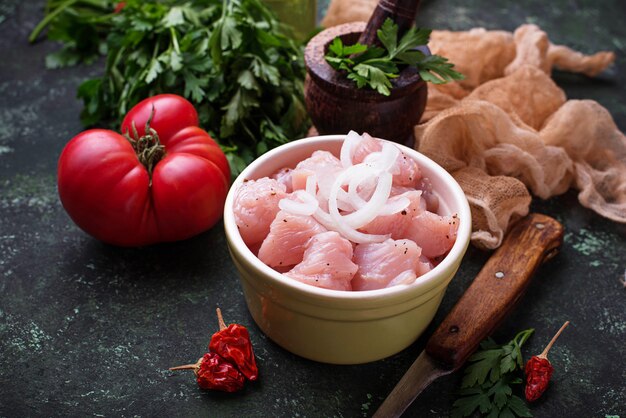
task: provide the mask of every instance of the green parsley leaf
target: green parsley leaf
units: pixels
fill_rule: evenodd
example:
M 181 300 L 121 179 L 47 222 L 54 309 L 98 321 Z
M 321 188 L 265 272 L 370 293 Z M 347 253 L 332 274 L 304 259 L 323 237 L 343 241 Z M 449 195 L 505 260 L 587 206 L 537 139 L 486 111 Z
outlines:
M 435 55 L 427 56 L 416 65 L 419 70 L 420 76 L 426 81 L 431 82 L 434 84 L 444 84 L 451 81 L 463 79 L 463 76 L 459 73 L 453 70 L 454 65 L 445 58 Z
M 418 46 L 426 45 L 430 38 L 431 30 L 429 29 L 412 27 L 406 32 L 400 41 L 397 47 L 395 55 L 401 54 L 411 50 Z
M 493 404 L 499 409 L 503 408 L 507 402 L 508 397 L 512 396 L 512 390 L 505 378 L 498 381 L 488 390 L 487 395 L 493 396 Z
M 385 48 L 392 54 L 395 52 L 397 45 L 398 29 L 398 25 L 394 24 L 390 18 L 387 18 L 383 23 L 382 27 L 377 32 L 377 36 Z
M 499 377 L 501 359 L 503 355 L 503 351 L 501 347 L 495 349 L 485 350 L 476 352 L 468 359 L 468 363 L 473 363 L 466 367 L 464 377 L 462 383 L 462 387 L 471 387 L 475 385 L 481 385 L 486 381 L 488 376 L 490 377 L 489 381 L 496 381 Z
M 344 46 L 343 48 L 343 52 L 344 56 L 349 56 L 355 54 L 360 54 L 366 51 L 368 48 L 367 46 L 359 43 L 357 43 L 350 46 Z
M 463 75 L 454 70 L 454 65 L 445 58 L 435 55 L 427 55 L 417 48 L 427 44 L 431 33 L 431 29 L 417 28 L 410 28 L 398 41 L 398 26 L 388 17 L 377 32 L 377 36 L 384 48 L 376 46 L 366 46 L 358 43 L 346 46 L 339 37 L 335 38 L 330 44 L 325 59 L 335 70 L 345 72 L 347 78 L 355 82 L 358 88 L 369 87 L 388 97 L 393 86 L 391 80 L 398 77 L 402 69 L 408 66 L 416 68 L 423 80 L 437 84 L 463 79 Z
M 520 385 L 523 381 L 515 373 L 523 368 L 523 361 L 520 348 L 535 330 L 529 329 L 517 334 L 510 342 L 501 346 L 489 338 L 480 343 L 480 349 L 469 358 L 461 388 L 458 392 L 461 397 L 454 402 L 451 414 L 453 418 L 460 418 L 472 415 L 476 410 L 488 417 L 499 418 L 532 417 L 531 412 L 521 398 L 513 394 L 512 385 Z
M 329 51 L 330 51 L 337 57 L 343 58 L 345 55 L 343 51 L 343 43 L 341 39 L 342 38 L 336 37 L 333 41 L 329 46 Z
M 456 400 L 453 405 L 453 409 L 451 413 L 451 418 L 458 418 L 471 415 L 477 409 L 484 413 L 490 410 L 491 406 L 491 402 L 486 392 L 479 388 L 475 388 L 471 393 L 465 392 L 463 397 Z
M 425 57 L 424 53 L 418 50 L 413 50 L 400 53 L 395 57 L 402 63 L 411 66 L 417 66 Z
M 521 398 L 513 394 L 508 400 L 508 406 L 511 411 L 519 417 L 532 417 L 532 414 L 530 410 Z
M 388 96 L 390 93 L 391 83 L 385 72 L 379 68 L 375 66 L 366 64 L 367 63 L 361 63 L 354 67 L 355 72 L 364 79 L 367 80 L 368 85 L 373 89 L 377 90 L 381 94 Z
M 159 74 L 163 71 L 163 68 L 159 60 L 155 59 L 152 59 L 145 78 L 145 82 L 149 84 L 156 79 Z
M 355 72 L 352 72 L 348 74 L 347 78 L 354 81 L 357 85 L 358 88 L 362 88 L 368 85 L 369 84 L 369 80 L 365 77 L 362 76 Z
M 164 27 L 172 27 L 180 25 L 184 23 L 185 21 L 182 8 L 176 6 L 171 8 L 167 14 L 164 17 L 162 22 Z
M 241 45 L 242 39 L 242 33 L 238 30 L 237 26 L 237 22 L 234 17 L 229 16 L 225 17 L 221 26 L 221 36 L 220 41 L 221 49 L 224 50 L 230 49 L 232 50 L 237 48 Z

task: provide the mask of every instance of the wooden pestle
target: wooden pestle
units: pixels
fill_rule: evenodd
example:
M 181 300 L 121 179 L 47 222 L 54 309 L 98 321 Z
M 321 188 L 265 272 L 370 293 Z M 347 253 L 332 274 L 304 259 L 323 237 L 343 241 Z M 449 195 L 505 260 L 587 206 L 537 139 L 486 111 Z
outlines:
M 377 36 L 377 32 L 387 18 L 391 18 L 398 26 L 398 36 L 399 38 L 414 24 L 420 0 L 380 0 L 372 15 L 369 20 L 365 29 L 361 35 L 358 42 L 365 45 L 371 45 L 380 44 Z

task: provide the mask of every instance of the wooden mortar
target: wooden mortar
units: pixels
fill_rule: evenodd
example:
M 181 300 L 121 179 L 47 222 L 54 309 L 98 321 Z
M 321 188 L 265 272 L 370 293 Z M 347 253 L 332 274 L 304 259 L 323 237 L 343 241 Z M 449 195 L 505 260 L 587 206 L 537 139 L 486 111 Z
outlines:
M 358 89 L 353 81 L 347 79 L 346 75 L 336 71 L 327 63 L 324 57 L 332 40 L 338 36 L 348 45 L 356 43 L 363 32 L 370 33 L 375 30 L 374 26 L 383 22 L 376 17 L 376 11 L 369 23 L 361 22 L 343 24 L 324 30 L 310 40 L 305 49 L 305 63 L 307 71 L 305 82 L 305 103 L 312 122 L 320 134 L 346 134 L 352 129 L 360 134 L 367 132 L 373 136 L 390 140 L 407 145 L 413 145 L 413 128 L 420 120 L 425 108 L 427 97 L 427 85 L 420 77 L 416 69 L 408 68 L 402 71 L 397 79 L 392 80 L 393 87 L 389 96 L 385 96 L 369 88 Z M 430 53 L 426 48 L 425 53 Z

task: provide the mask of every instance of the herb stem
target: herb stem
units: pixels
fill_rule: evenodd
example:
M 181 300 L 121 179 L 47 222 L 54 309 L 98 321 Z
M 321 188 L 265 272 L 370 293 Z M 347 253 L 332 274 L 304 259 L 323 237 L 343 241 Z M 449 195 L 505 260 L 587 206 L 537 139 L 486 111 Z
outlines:
M 174 28 L 175 27 L 170 27 L 170 32 L 173 46 L 176 53 L 180 55 L 181 53 L 178 42 L 176 32 Z
M 52 21 L 61 13 L 66 9 L 78 1 L 79 0 L 66 0 L 57 8 L 56 8 L 51 12 L 45 15 L 44 19 L 41 20 L 31 33 L 28 39 L 31 44 L 37 39 L 39 35 L 48 24 Z

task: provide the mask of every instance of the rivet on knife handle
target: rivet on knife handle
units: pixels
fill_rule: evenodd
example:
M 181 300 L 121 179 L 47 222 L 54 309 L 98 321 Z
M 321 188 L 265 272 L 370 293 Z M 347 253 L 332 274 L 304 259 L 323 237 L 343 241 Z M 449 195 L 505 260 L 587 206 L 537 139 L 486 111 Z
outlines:
M 430 356 L 450 369 L 456 369 L 460 367 L 483 339 L 490 335 L 521 298 L 535 270 L 546 260 L 554 256 L 562 241 L 563 231 L 561 224 L 552 218 L 539 214 L 531 214 L 516 223 L 499 249 L 493 254 L 470 286 L 429 340 L 425 349 Z

